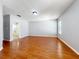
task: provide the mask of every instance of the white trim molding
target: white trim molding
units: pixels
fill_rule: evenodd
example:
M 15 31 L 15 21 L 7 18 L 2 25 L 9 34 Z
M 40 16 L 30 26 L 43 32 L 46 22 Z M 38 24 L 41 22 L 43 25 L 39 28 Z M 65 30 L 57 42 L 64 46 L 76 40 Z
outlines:
M 61 41 L 66 45 L 74 52 L 78 55 L 79 55 L 79 52 L 78 52 L 72 47 L 62 39 L 58 37 L 59 40 Z
M 8 41 L 9 42 L 14 40 L 2 40 L 4 41 Z
M 58 37 L 55 35 L 28 35 L 30 36 L 34 36 L 45 37 Z
M 0 52 L 3 48 L 2 46 L 0 49 Z

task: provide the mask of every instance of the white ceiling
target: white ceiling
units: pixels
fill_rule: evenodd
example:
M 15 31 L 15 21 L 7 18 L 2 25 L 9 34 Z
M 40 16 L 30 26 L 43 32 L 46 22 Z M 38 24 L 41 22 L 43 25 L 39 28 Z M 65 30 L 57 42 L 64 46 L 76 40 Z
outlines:
M 15 14 L 15 15 L 19 14 L 24 18 L 27 20 L 31 21 L 35 21 L 36 19 L 36 21 L 43 20 L 49 20 L 53 19 L 51 20 L 58 18 L 71 4 L 74 0 L 3 0 L 4 8 L 3 7 L 4 11 L 4 14 Z M 37 16 L 35 16 L 32 14 L 32 10 L 34 9 L 37 10 L 39 12 Z

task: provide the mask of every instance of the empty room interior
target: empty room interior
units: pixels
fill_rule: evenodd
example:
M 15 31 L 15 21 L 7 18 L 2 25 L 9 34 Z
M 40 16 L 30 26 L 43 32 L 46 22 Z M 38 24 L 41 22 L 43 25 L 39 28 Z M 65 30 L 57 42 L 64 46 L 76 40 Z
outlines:
M 0 59 L 79 59 L 79 0 L 0 0 Z

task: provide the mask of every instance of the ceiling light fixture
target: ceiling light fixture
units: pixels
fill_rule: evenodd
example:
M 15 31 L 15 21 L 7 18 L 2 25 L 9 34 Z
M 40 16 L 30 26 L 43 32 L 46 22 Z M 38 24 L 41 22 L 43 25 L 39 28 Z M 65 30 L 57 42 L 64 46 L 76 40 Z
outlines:
M 34 10 L 32 12 L 33 15 L 38 15 L 38 11 Z
M 19 17 L 21 17 L 21 15 L 16 15 Z

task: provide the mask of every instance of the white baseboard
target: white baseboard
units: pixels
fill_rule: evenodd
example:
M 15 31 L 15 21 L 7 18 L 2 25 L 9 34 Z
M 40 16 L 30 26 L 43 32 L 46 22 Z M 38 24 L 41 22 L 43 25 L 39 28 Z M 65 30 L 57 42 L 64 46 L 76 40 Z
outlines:
M 20 36 L 20 38 L 28 37 L 30 35 L 23 35 L 25 36 Z
M 79 55 L 79 52 L 78 52 L 72 47 L 62 39 L 58 37 L 58 39 L 59 39 L 66 45 L 73 51 L 78 55 Z
M 9 42 L 14 40 L 3 40 L 5 41 L 9 41 Z
M 0 49 L 0 52 L 3 48 L 2 46 Z
M 12 39 L 8 40 L 3 40 L 5 41 L 9 41 L 10 42 L 14 40 L 18 40 L 16 39 Z M 28 37 L 30 35 L 26 36 L 22 36 L 18 38 L 21 39 L 25 37 Z
M 45 37 L 58 37 L 55 35 L 28 35 L 30 36 L 34 36 Z

